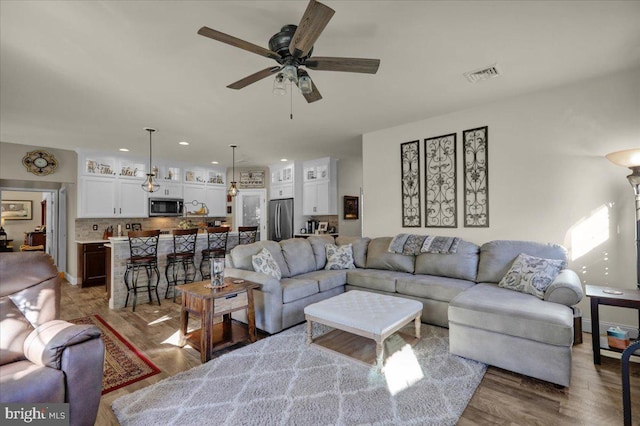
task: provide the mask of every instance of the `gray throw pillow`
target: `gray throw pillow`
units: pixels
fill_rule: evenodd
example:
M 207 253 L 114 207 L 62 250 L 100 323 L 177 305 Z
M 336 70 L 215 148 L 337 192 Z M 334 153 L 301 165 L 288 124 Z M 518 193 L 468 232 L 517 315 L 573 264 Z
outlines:
M 352 245 L 350 244 L 339 246 L 328 244 L 325 247 L 327 260 L 325 268 L 327 270 L 333 270 L 354 269 L 356 268 L 354 264 Z
M 282 276 L 281 271 L 278 265 L 269 251 L 265 247 L 257 254 L 252 256 L 252 264 L 254 271 L 266 274 L 271 276 L 276 279 L 280 280 Z
M 531 294 L 543 300 L 545 292 L 560 272 L 564 265 L 564 261 L 558 260 L 540 258 L 521 253 L 515 260 L 507 273 L 500 281 L 497 286 L 525 293 Z

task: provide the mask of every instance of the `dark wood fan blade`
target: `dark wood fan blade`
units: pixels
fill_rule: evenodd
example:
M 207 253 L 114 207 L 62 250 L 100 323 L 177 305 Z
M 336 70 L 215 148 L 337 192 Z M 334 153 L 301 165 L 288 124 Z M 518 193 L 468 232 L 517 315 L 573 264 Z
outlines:
M 311 69 L 318 70 L 350 72 L 375 74 L 380 66 L 380 59 L 350 58 L 328 57 L 312 57 L 306 61 L 305 66 Z
M 306 10 L 289 45 L 290 53 L 297 58 L 306 56 L 336 11 L 314 0 L 310 0 Z
M 313 80 L 311 80 L 312 88 L 312 92 L 308 94 L 303 94 L 308 103 L 311 103 L 322 99 L 322 96 L 318 90 Z
M 282 68 L 275 66 L 277 67 L 272 67 L 264 69 L 246 77 L 227 86 L 229 88 L 238 90 L 243 88 L 258 81 L 278 72 Z
M 204 26 L 198 32 L 198 34 L 245 50 L 269 58 L 277 60 L 279 59 L 279 55 L 272 51 L 262 47 L 235 37 Z

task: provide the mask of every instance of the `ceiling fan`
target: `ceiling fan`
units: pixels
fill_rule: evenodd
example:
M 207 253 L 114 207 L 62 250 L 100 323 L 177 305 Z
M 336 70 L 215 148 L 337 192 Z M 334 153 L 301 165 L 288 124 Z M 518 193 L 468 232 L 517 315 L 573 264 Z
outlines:
M 275 60 L 280 65 L 266 68 L 226 86 L 232 89 L 241 89 L 274 74 L 278 74 L 274 83 L 274 92 L 277 88 L 284 90 L 284 81 L 290 81 L 296 84 L 309 104 L 323 98 L 306 71 L 300 67 L 322 71 L 335 71 L 376 74 L 381 60 L 376 59 L 333 57 L 312 57 L 313 46 L 336 11 L 315 0 L 310 1 L 298 25 L 286 25 L 277 33 L 270 38 L 268 49 L 207 27 L 202 27 L 197 33 L 201 35 L 248 51 Z

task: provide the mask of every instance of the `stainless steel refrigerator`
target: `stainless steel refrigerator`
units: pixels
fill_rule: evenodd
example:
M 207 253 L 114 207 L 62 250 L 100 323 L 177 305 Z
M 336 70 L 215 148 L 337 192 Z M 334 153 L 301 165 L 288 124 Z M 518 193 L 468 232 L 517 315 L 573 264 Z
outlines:
M 279 241 L 293 237 L 294 215 L 294 198 L 286 199 L 271 200 L 269 203 L 269 240 Z

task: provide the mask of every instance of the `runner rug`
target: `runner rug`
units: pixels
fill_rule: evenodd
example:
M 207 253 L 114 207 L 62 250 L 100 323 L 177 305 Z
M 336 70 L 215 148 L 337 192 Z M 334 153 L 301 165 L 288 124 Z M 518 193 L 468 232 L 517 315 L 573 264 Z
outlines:
M 98 326 L 102 332 L 102 336 L 105 346 L 105 359 L 104 372 L 102 384 L 102 395 L 159 373 L 161 371 L 137 349 L 117 332 L 102 318 L 98 315 L 92 315 L 86 317 L 70 320 L 71 323 L 78 324 L 92 324 Z
M 422 324 L 422 339 L 412 347 L 397 334 L 387 338 L 386 350 L 391 349 L 383 372 L 338 354 L 327 352 L 305 344 L 305 323 L 216 358 L 207 363 L 116 399 L 112 407 L 121 425 L 186 425 L 211 424 L 240 425 L 355 425 L 384 424 L 455 425 L 485 373 L 486 365 L 449 354 L 447 329 Z M 323 326 L 315 324 L 314 336 L 320 335 Z

